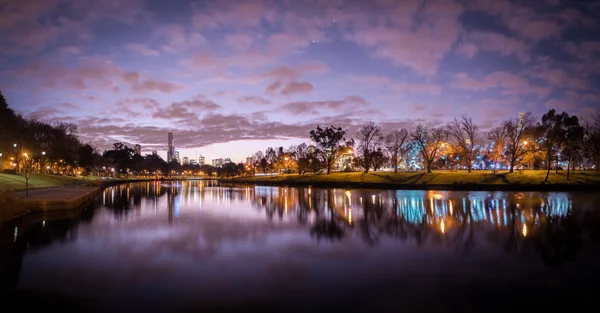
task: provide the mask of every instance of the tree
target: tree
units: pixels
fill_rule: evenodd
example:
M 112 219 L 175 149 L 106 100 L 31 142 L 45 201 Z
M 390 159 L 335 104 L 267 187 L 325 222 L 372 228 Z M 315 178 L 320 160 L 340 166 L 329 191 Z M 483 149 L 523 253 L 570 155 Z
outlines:
M 277 154 L 275 150 L 272 148 L 270 147 L 266 149 L 264 154 L 265 156 L 265 160 L 267 164 L 266 166 L 268 169 L 268 170 L 272 172 L 276 164 L 277 160 Z
M 373 154 L 380 150 L 381 141 L 383 140 L 380 127 L 376 125 L 372 121 L 360 128 L 357 134 L 357 138 L 359 141 L 358 146 L 358 150 L 362 155 L 362 165 L 365 171 L 365 174 L 369 172 L 373 162 Z
M 473 123 L 471 118 L 466 115 L 463 115 L 461 120 L 455 119 L 448 127 L 449 133 L 456 141 L 455 152 L 460 158 L 462 162 L 467 167 L 469 174 L 471 171 L 473 162 L 480 149 L 476 143 L 478 127 Z
M 493 162 L 493 166 L 492 170 L 494 174 L 496 173 L 499 160 L 504 150 L 504 146 L 507 138 L 507 129 L 504 127 L 496 127 L 488 132 L 487 137 L 493 143 L 493 147 L 491 151 L 491 154 Z
M 575 129 L 579 124 L 577 117 L 574 116 L 570 117 L 565 111 L 560 114 L 556 114 L 556 110 L 552 109 L 542 116 L 542 121 L 539 127 L 543 135 L 543 142 L 542 146 L 546 153 L 547 169 L 547 174 L 545 180 L 547 182 L 553 159 L 556 161 L 556 171 L 558 171 L 558 163 L 559 159 L 558 154 L 566 142 L 568 129 Z M 572 136 L 575 136 L 578 130 L 572 130 Z
M 207 164 L 203 164 L 205 165 L 200 166 L 200 169 L 205 175 L 210 176 L 215 172 L 215 168 L 212 166 Z
M 317 146 L 320 158 L 327 170 L 327 174 L 330 174 L 334 164 L 341 155 L 348 152 L 346 151 L 355 144 L 352 139 L 348 140 L 345 139 L 346 131 L 339 127 L 333 126 L 322 128 L 318 125 L 315 130 L 310 130 L 310 138 Z
M 414 132 L 410 134 L 414 143 L 418 148 L 423 158 L 423 161 L 428 174 L 432 172 L 432 165 L 436 159 L 437 154 L 443 143 L 447 141 L 449 135 L 446 129 L 440 128 L 434 128 L 429 131 L 422 125 L 418 125 Z
M 580 125 L 578 120 L 576 116 L 572 116 L 567 122 L 565 126 L 566 128 L 565 139 L 563 147 L 563 155 L 565 155 L 567 159 L 567 181 L 570 177 L 571 165 L 574 171 L 575 167 L 575 162 L 580 156 L 584 146 L 584 128 Z
M 78 152 L 78 157 L 79 165 L 84 169 L 83 176 L 89 175 L 92 169 L 95 164 L 97 158 L 96 157 L 97 154 L 96 149 L 89 144 L 84 144 L 79 147 Z
M 593 163 L 596 171 L 600 171 L 600 113 L 598 113 L 591 122 L 585 120 L 584 133 L 584 156 L 592 163 Z
M 509 172 L 513 173 L 515 165 L 518 159 L 522 158 L 526 151 L 522 141 L 527 132 L 531 127 L 534 119 L 530 112 L 528 112 L 518 119 L 513 119 L 506 121 L 503 123 L 507 136 L 507 143 L 505 152 L 505 156 L 508 160 L 510 165 Z
M 128 147 L 121 142 L 117 142 L 113 144 L 113 149 L 104 151 L 103 156 L 115 169 L 115 172 L 119 173 L 128 168 L 132 165 L 131 161 L 134 154 L 134 150 Z
M 394 168 L 394 172 L 397 173 L 399 164 L 404 160 L 404 155 L 406 154 L 407 150 L 405 146 L 408 136 L 408 131 L 405 129 L 401 129 L 399 130 L 395 130 L 388 134 L 385 139 L 385 144 L 384 144 L 392 165 Z
M 376 171 L 377 171 L 384 167 L 384 166 L 388 161 L 388 159 L 384 151 L 381 147 L 378 147 L 377 150 L 371 152 L 371 166 L 375 172 Z
M 310 165 L 310 161 L 308 149 L 306 143 L 302 143 L 299 145 L 290 147 L 289 151 L 291 156 L 294 161 L 299 174 L 299 175 L 303 175 L 306 171 Z

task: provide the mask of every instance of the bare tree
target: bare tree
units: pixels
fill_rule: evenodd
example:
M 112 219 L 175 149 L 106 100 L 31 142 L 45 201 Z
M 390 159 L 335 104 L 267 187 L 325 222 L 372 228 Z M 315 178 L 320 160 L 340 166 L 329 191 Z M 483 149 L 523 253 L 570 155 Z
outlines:
M 456 152 L 466 166 L 469 173 L 471 172 L 473 161 L 478 153 L 480 148 L 475 144 L 478 127 L 473 123 L 471 118 L 466 115 L 463 115 L 461 120 L 456 119 L 448 126 L 449 134 L 457 141 Z
M 509 172 L 513 173 L 517 160 L 521 158 L 527 151 L 524 146 L 522 140 L 527 133 L 528 129 L 532 126 L 534 119 L 531 113 L 527 112 L 521 117 L 517 119 L 511 119 L 503 123 L 503 126 L 507 134 L 507 146 L 505 152 L 505 156 L 508 160 L 510 165 Z
M 408 131 L 405 129 L 401 129 L 399 130 L 395 130 L 386 136 L 385 141 L 385 147 L 388 154 L 390 158 L 391 163 L 394 167 L 394 172 L 397 173 L 398 165 L 404 160 L 404 156 L 406 152 L 405 144 L 407 140 L 408 136 Z
M 593 163 L 596 171 L 600 171 L 600 112 L 594 118 L 594 122 L 590 122 L 584 119 L 584 154 L 587 159 L 592 163 Z
M 360 129 L 357 134 L 358 144 L 358 150 L 362 155 L 362 164 L 365 170 L 367 174 L 372 166 L 373 158 L 373 153 L 375 153 L 380 146 L 383 138 L 382 136 L 380 127 L 373 122 L 369 122 Z
M 442 128 L 433 128 L 430 132 L 422 125 L 418 125 L 414 132 L 411 135 L 413 141 L 419 149 L 422 156 L 427 173 L 432 173 L 432 165 L 436 159 L 437 154 L 443 143 L 447 141 L 449 135 L 446 129 Z
M 504 127 L 496 127 L 488 132 L 487 136 L 490 141 L 492 141 L 493 145 L 492 155 L 493 161 L 493 166 L 492 170 L 495 175 L 497 168 L 497 164 L 499 159 L 502 154 L 507 137 L 507 129 Z

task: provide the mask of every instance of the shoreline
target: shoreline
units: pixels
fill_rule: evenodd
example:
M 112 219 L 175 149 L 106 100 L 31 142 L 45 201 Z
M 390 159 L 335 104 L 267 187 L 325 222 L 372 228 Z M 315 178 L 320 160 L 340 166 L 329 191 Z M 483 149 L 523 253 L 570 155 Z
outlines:
M 149 178 L 122 179 L 106 180 L 91 180 L 78 184 L 76 183 L 49 187 L 33 188 L 28 189 L 29 196 L 25 199 L 26 189 L 3 189 L 8 201 L 0 214 L 0 221 L 6 221 L 25 216 L 32 213 L 57 212 L 70 212 L 75 211 L 83 207 L 92 200 L 106 188 L 117 185 L 131 183 L 161 181 L 206 180 L 212 180 L 215 178 L 165 178 L 161 179 Z
M 600 190 L 600 184 L 483 184 L 471 183 L 465 184 L 461 183 L 449 184 L 410 184 L 388 183 L 341 182 L 326 182 L 322 181 L 304 182 L 276 181 L 263 181 L 236 179 L 218 179 L 219 183 L 234 184 L 245 184 L 261 186 L 309 187 L 328 188 L 367 189 L 382 189 L 405 190 L 435 190 L 458 191 L 567 191 L 571 192 L 582 191 L 587 192 Z
M 366 174 L 359 172 L 337 172 L 329 174 L 320 174 L 269 176 L 265 175 L 227 178 L 218 179 L 219 183 L 246 184 L 251 184 L 263 186 L 314 187 L 332 188 L 414 190 L 504 191 L 600 191 L 600 172 L 590 171 L 580 171 L 572 173 L 568 181 L 565 172 L 549 173 L 548 183 L 544 182 L 546 171 L 516 172 L 499 172 L 495 173 L 480 171 L 469 173 L 465 171 L 456 172 L 442 171 L 435 171 L 431 173 L 419 172 L 373 172 Z

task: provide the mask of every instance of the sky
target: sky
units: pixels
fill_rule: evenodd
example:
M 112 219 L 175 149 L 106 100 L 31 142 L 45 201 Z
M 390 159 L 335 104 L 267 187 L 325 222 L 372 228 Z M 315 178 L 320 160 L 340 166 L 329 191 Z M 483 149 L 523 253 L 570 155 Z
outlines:
M 76 123 L 81 140 L 95 145 L 101 153 L 118 141 L 129 145 L 140 144 L 144 154 L 156 150 L 165 159 L 168 132 L 172 132 L 181 157 L 201 154 L 208 160 L 221 157 L 240 161 L 258 150 L 307 142 L 309 131 L 319 125 L 335 125 L 348 129 L 350 137 L 369 120 L 378 123 L 385 132 L 422 123 L 434 128 L 466 113 L 485 131 L 527 110 L 539 117 L 551 108 L 586 118 L 600 110 L 600 2 L 555 0 L 517 1 L 491 0 L 383 0 L 367 1 L 345 0 L 203 1 L 181 0 L 0 0 L 0 88 L 11 108 L 24 115 L 50 121 Z

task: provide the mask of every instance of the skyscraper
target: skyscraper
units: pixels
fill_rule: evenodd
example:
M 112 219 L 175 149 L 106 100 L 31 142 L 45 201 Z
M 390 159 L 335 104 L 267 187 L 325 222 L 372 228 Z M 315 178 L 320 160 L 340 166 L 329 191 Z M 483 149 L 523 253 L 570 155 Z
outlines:
M 173 160 L 174 156 L 174 149 L 175 151 L 173 144 L 173 133 L 168 133 L 168 145 L 167 158 L 167 162 L 171 162 Z
M 138 155 L 141 155 L 141 145 L 137 144 L 134 147 L 134 153 Z
M 198 158 L 198 164 L 202 166 L 203 165 L 205 164 L 205 157 L 201 155 Z

